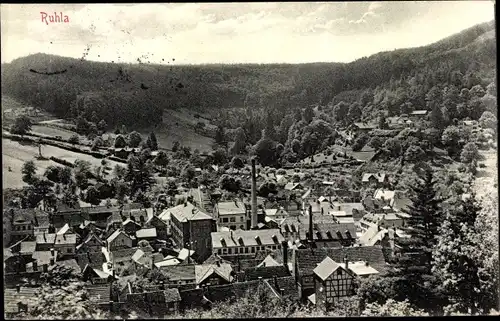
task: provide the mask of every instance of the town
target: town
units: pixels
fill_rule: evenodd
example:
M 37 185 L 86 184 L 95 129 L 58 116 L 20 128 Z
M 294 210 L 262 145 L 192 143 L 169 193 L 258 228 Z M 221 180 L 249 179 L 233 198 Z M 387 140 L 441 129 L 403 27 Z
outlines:
M 162 318 L 457 315 L 498 314 L 498 207 L 497 176 L 497 90 L 495 76 L 477 71 L 485 66 L 468 66 L 470 54 L 464 44 L 463 57 L 414 68 L 399 73 L 397 61 L 383 85 L 371 86 L 353 64 L 353 82 L 363 83 L 356 89 L 340 90 L 330 98 L 308 101 L 312 86 L 284 98 L 267 110 L 247 94 L 244 108 L 212 111 L 184 108 L 146 111 L 138 117 L 132 103 L 118 112 L 111 106 L 115 100 L 90 92 L 60 90 L 64 78 L 66 84 L 79 81 L 65 62 L 98 71 L 107 65 L 38 54 L 37 59 L 56 61 L 68 72 L 52 75 L 30 74 L 28 78 L 16 76 L 27 72 L 13 62 L 2 73 L 2 112 L 3 180 L 4 306 L 6 319 L 45 318 L 81 319 L 122 318 Z M 487 51 L 485 34 L 491 36 L 493 22 L 453 35 Z M 52 89 L 55 98 L 28 95 L 23 90 L 39 82 Z M 134 68 L 119 67 L 120 81 L 134 77 Z M 165 127 L 186 137 L 174 140 L 160 128 Z M 155 125 L 144 132 L 134 120 Z M 151 89 L 141 79 L 139 96 Z M 186 91 L 190 84 L 178 84 L 174 92 Z M 441 48 L 460 42 L 452 39 Z

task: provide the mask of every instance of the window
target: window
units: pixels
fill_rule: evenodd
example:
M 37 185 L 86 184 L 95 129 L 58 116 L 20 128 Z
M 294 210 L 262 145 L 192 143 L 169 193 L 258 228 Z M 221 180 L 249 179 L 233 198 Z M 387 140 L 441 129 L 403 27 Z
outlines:
M 236 226 L 235 225 L 231 225 L 230 228 L 230 229 L 235 230 L 236 228 Z
M 228 248 L 228 254 L 232 254 L 232 248 Z
M 72 249 L 70 248 L 68 248 L 67 251 L 67 253 L 72 253 Z
M 244 217 L 240 217 L 240 222 L 244 222 Z
M 244 226 L 242 225 L 240 225 L 240 229 L 244 230 Z
M 251 247 L 251 253 L 255 253 L 255 247 Z
M 248 247 L 245 247 L 245 253 L 249 253 L 249 251 Z
M 224 223 L 228 223 L 228 218 L 222 218 L 222 222 Z
M 236 218 L 235 217 L 231 217 L 230 220 L 230 222 L 236 222 Z
M 26 230 L 26 226 L 22 226 L 22 229 L 23 231 Z
M 217 252 L 219 255 L 222 253 L 221 249 L 218 249 Z
M 222 254 L 227 254 L 227 249 L 225 248 L 223 249 L 222 250 Z

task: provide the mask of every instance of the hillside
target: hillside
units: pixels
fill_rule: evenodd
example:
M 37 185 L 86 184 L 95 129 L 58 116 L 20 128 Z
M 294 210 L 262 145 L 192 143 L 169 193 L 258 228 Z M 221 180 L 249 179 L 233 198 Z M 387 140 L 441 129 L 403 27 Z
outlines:
M 72 117 L 81 116 L 89 120 L 95 111 L 97 119 L 104 119 L 110 127 L 124 125 L 149 126 L 153 123 L 159 124 L 163 110 L 182 108 L 213 111 L 228 108 L 246 107 L 272 109 L 276 119 L 281 118 L 287 109 L 306 106 L 312 104 L 326 104 L 343 92 L 350 91 L 357 97 L 356 90 L 388 85 L 391 80 L 409 76 L 427 70 L 439 69 L 443 71 L 458 70 L 465 75 L 472 72 L 479 73 L 483 79 L 494 79 L 496 59 L 496 44 L 493 22 L 478 25 L 428 46 L 380 53 L 345 64 L 331 63 L 252 65 L 221 65 L 175 66 L 163 65 L 102 63 L 42 54 L 37 54 L 17 59 L 2 66 L 2 94 L 9 95 L 27 104 L 39 107 L 60 117 Z

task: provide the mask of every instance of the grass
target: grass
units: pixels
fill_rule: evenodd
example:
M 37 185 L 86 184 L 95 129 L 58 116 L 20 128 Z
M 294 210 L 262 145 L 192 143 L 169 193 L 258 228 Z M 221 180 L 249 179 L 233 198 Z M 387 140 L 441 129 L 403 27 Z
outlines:
M 3 188 L 19 188 L 25 185 L 21 178 L 21 169 L 25 161 L 33 160 L 38 169 L 37 174 L 42 175 L 47 167 L 52 165 L 63 166 L 51 160 L 37 160 L 39 154 L 37 145 L 17 142 L 2 138 L 3 159 Z M 88 161 L 94 166 L 100 166 L 102 160 L 94 157 L 90 155 L 82 154 L 62 149 L 54 146 L 42 145 L 42 155 L 47 158 L 53 156 L 73 163 L 78 159 Z M 114 168 L 117 162 L 111 160 L 107 160 L 107 167 Z M 10 166 L 11 171 L 8 170 Z
M 73 135 L 77 133 L 66 130 L 50 127 L 39 125 L 33 125 L 31 131 L 33 133 L 38 134 L 55 137 L 55 136 L 59 136 L 64 139 L 68 139 Z

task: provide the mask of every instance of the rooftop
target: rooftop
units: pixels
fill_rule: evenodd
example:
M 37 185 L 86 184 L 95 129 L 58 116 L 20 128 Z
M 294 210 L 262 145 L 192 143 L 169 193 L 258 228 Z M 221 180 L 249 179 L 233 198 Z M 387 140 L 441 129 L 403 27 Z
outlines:
M 222 202 L 217 203 L 218 214 L 221 215 L 246 214 L 246 208 L 243 202 L 242 202 L 238 200 L 234 200 L 236 201 Z
M 278 229 L 249 230 L 246 231 L 237 229 L 239 230 L 224 232 L 212 232 L 211 235 L 213 248 L 231 247 L 250 246 L 256 246 L 277 245 L 284 241 L 284 238 Z
M 190 220 L 204 220 L 213 219 L 211 216 L 203 212 L 196 207 L 190 202 L 186 202 L 186 203 L 175 206 L 166 210 L 172 215 L 180 222 L 187 222 Z
M 136 237 L 139 238 L 153 238 L 157 236 L 157 232 L 155 227 L 151 228 L 147 228 L 139 230 L 136 233 Z
M 325 280 L 334 272 L 340 267 L 340 265 L 329 257 L 326 257 L 318 264 L 316 268 L 314 268 L 313 272 L 324 281 Z

